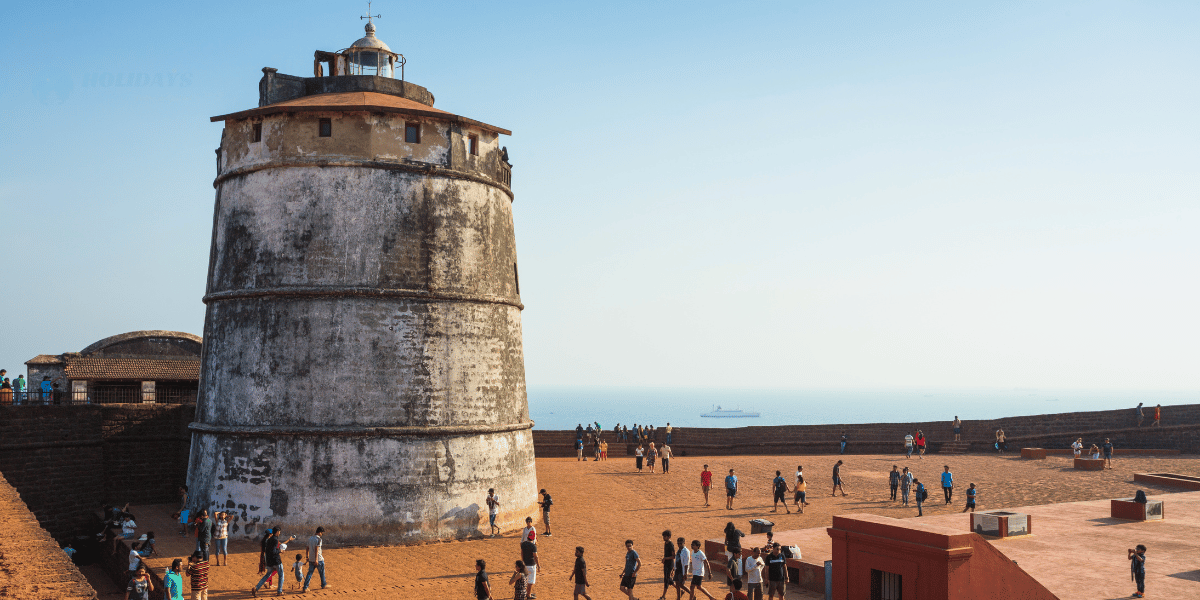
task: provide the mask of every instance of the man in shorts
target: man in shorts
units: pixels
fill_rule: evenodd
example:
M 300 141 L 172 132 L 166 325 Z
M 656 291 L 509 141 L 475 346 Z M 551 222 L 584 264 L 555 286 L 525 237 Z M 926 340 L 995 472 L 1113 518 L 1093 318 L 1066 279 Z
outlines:
M 1082 438 L 1077 438 L 1077 439 L 1071 446 L 1073 453 L 1075 459 L 1081 458 L 1083 444 L 1082 443 Z
M 542 509 L 545 531 L 543 535 L 550 537 L 552 536 L 550 529 L 550 513 L 553 502 L 552 498 L 545 489 L 541 489 L 539 493 L 543 496 L 543 500 L 538 502 Z
M 692 575 L 690 589 L 691 596 L 694 600 L 697 589 L 711 600 L 716 598 L 701 586 L 705 578 L 711 581 L 712 579 L 711 567 L 704 552 L 701 549 L 701 544 L 699 540 L 692 540 L 691 545 L 690 568 Z
M 536 598 L 533 592 L 534 586 L 536 584 L 539 564 L 537 548 L 535 541 L 536 532 L 531 532 L 528 536 L 521 544 L 522 561 L 525 566 L 527 585 L 526 589 L 529 598 Z
M 1105 443 L 1101 446 L 1105 462 L 1105 466 L 1108 470 L 1112 468 L 1111 463 L 1111 458 L 1113 451 L 1113 445 L 1110 441 L 1109 438 L 1105 438 Z
M 781 600 L 786 600 L 786 585 L 788 582 L 788 575 L 786 563 L 786 559 L 781 553 L 781 549 L 779 543 L 774 543 L 771 548 L 771 552 L 767 557 L 766 562 L 766 566 L 768 574 L 768 584 L 767 595 L 768 599 L 774 598 L 775 593 L 778 592 Z
M 725 486 L 727 494 L 727 510 L 733 510 L 733 502 L 737 492 L 737 487 L 738 481 L 733 469 L 731 468 L 728 475 L 725 479 Z
M 966 495 L 967 499 L 965 509 L 961 512 L 975 512 L 976 506 L 977 489 L 974 483 L 970 483 Z
M 640 568 L 640 558 L 637 552 L 633 549 L 634 544 L 632 540 L 626 540 L 625 545 L 626 551 L 624 568 L 620 576 L 620 591 L 628 596 L 631 600 L 635 600 L 633 596 L 633 589 L 636 583 L 637 572 Z
M 953 423 L 953 430 L 956 442 L 961 441 L 961 422 L 958 416 L 955 416 Z
M 681 599 L 682 595 L 686 590 L 686 579 L 689 568 L 691 554 L 683 537 L 677 537 L 676 544 L 678 549 L 675 555 L 673 563 L 673 584 L 677 590 L 677 600 Z
M 584 547 L 578 545 L 575 550 L 575 556 L 576 558 L 572 574 L 569 578 L 569 581 L 574 581 L 573 600 L 579 600 L 580 596 L 587 600 L 593 600 L 587 593 L 587 589 L 590 585 L 587 579 L 587 571 L 586 562 L 583 557 L 584 551 Z
M 842 496 L 846 496 L 847 495 L 842 487 L 843 483 L 843 479 L 841 477 L 840 470 L 843 464 L 843 460 L 838 460 L 834 467 L 832 476 L 833 480 L 833 490 L 830 496 L 836 496 L 837 491 L 841 490 Z
M 709 507 L 709 493 L 711 489 L 712 479 L 712 474 L 709 470 L 709 465 L 705 464 L 700 479 L 705 501 L 704 507 Z
M 798 465 L 795 475 L 796 481 L 794 491 L 794 502 L 797 507 L 800 514 L 803 514 L 803 508 L 809 504 L 806 500 L 806 483 L 803 476 L 802 465 Z
M 777 470 L 776 475 L 773 481 L 773 501 L 774 505 L 771 512 L 777 512 L 779 503 L 783 503 L 786 512 L 790 515 L 790 509 L 788 509 L 786 502 L 786 492 L 789 490 L 785 479 L 781 476 L 781 471 Z
M 672 532 L 666 529 L 662 534 L 664 544 L 663 549 L 664 554 L 662 560 L 664 580 L 663 582 L 664 588 L 659 600 L 664 600 L 668 589 L 673 585 L 673 576 L 676 550 L 671 538 Z
M 905 443 L 906 457 L 911 458 L 913 452 L 914 444 L 914 437 L 911 432 L 905 436 Z

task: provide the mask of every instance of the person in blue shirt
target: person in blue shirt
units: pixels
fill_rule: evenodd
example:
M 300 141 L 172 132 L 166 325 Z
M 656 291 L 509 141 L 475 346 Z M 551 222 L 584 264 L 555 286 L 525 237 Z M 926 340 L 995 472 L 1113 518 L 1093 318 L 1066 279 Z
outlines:
M 974 483 L 970 483 L 967 492 L 966 490 L 967 498 L 966 506 L 963 511 L 964 513 L 969 511 L 973 513 L 976 508 L 977 489 Z
M 737 487 L 738 481 L 733 469 L 729 469 L 729 474 L 725 479 L 725 486 L 727 493 L 727 510 L 733 510 L 733 502 L 737 492 Z
M 166 571 L 163 580 L 165 591 L 164 596 L 164 600 L 184 600 L 184 596 L 181 573 L 182 567 L 182 559 L 175 559 L 172 563 L 171 568 Z
M 953 486 L 953 476 L 948 465 L 944 466 L 944 471 L 941 475 L 941 481 L 945 497 L 945 503 L 950 504 L 952 500 Z
M 913 481 L 916 484 L 915 495 L 916 504 L 918 509 L 918 516 L 923 516 L 923 503 L 927 492 L 924 485 L 918 479 L 914 478 Z

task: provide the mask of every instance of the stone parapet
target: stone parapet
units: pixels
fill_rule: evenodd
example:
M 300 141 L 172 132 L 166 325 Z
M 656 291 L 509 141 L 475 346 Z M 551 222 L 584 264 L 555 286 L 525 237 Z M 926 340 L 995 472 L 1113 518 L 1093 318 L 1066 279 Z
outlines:
M 13 599 L 53 598 L 57 600 L 89 600 L 97 598 L 97 594 L 60 546 L 41 525 L 22 500 L 15 488 L 0 473 L 0 523 L 4 523 L 4 534 L 0 538 L 0 596 Z

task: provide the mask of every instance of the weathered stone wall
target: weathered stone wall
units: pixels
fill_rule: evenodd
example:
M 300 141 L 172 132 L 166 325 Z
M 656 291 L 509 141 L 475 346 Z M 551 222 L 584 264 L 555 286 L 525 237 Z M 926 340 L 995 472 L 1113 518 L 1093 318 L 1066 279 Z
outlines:
M 1084 437 L 1085 444 L 1100 443 L 1108 436 L 1117 448 L 1175 449 L 1187 453 L 1200 453 L 1200 405 L 1176 405 L 1163 408 L 1165 427 L 1150 427 L 1153 407 L 1145 407 L 1147 418 L 1139 429 L 1132 407 L 1128 409 L 1012 417 L 990 420 L 964 420 L 962 440 L 969 442 L 969 452 L 992 452 L 995 431 L 1002 427 L 1006 433 L 1010 450 L 1016 452 L 1022 447 L 1067 448 L 1077 437 Z M 954 440 L 951 421 L 932 422 L 832 424 L 818 425 L 756 426 L 736 428 L 676 428 L 671 449 L 681 455 L 838 453 L 842 431 L 849 437 L 847 453 L 890 453 L 902 451 L 904 435 L 922 429 L 929 442 L 929 451 L 937 452 L 945 442 Z M 575 431 L 533 430 L 537 456 L 574 456 Z M 614 444 L 611 430 L 604 435 L 610 442 L 610 456 L 618 456 L 626 451 L 625 445 Z M 658 442 L 665 440 L 665 433 L 659 432 Z
M 475 535 L 487 528 L 486 510 L 477 503 L 491 486 L 509 500 L 499 521 L 511 529 L 535 505 L 536 483 L 525 386 L 511 197 L 507 188 L 487 178 L 500 156 L 495 134 L 480 130 L 480 156 L 466 156 L 463 124 L 423 119 L 421 143 L 404 143 L 405 116 L 334 112 L 270 115 L 262 118 L 262 142 L 251 142 L 249 121 L 229 122 L 223 139 L 208 287 L 204 353 L 189 480 L 197 506 L 233 508 L 242 524 L 232 536 L 254 536 L 266 523 L 300 531 L 333 523 L 350 543 L 409 542 Z M 331 137 L 318 137 L 317 119 L 333 119 Z M 423 170 L 425 162 L 446 168 Z
M 194 405 L 145 405 L 40 406 L 20 407 L 0 406 L 0 469 L 48 531 L 60 540 L 65 540 L 90 523 L 94 512 L 102 502 L 148 504 L 172 501 L 176 496 L 176 487 L 184 481 L 190 440 L 186 427 L 194 415 Z
M 97 598 L 97 594 L 59 545 L 40 524 L 4 476 L 0 473 L 0 521 L 3 525 L 3 533 L 0 537 L 0 597 L 15 599 L 53 598 L 57 600 L 88 600 Z

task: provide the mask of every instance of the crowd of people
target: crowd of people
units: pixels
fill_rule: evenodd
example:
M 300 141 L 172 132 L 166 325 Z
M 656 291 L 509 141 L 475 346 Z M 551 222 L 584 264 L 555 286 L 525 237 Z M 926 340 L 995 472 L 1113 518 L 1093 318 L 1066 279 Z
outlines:
M 37 389 L 30 393 L 24 373 L 14 378 L 8 378 L 6 369 L 0 369 L 0 405 L 33 405 L 60 404 L 63 396 L 59 389 L 60 379 L 51 380 L 49 376 L 44 376 Z

